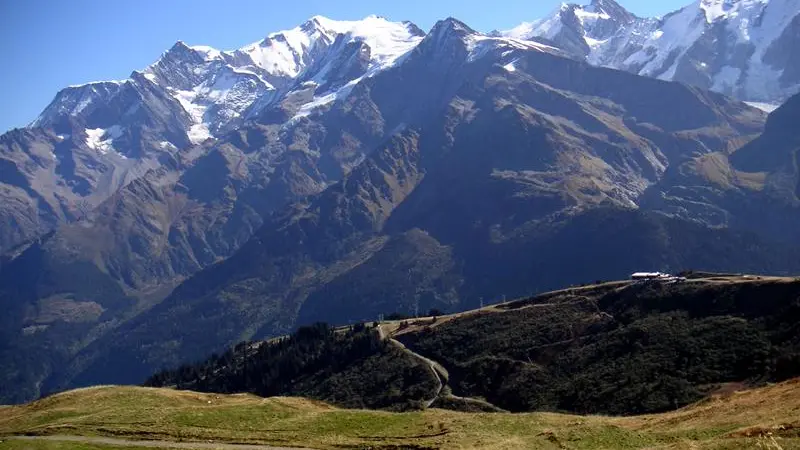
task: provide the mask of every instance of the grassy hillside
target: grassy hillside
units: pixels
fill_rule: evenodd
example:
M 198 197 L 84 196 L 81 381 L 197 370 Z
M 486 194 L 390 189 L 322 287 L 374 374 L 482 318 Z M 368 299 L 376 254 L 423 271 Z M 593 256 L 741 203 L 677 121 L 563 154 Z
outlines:
M 800 381 L 794 380 L 754 390 L 721 394 L 695 405 L 670 413 L 622 418 L 564 415 L 548 413 L 509 414 L 474 414 L 433 409 L 422 412 L 396 413 L 339 409 L 324 403 L 298 398 L 264 398 L 248 395 L 221 395 L 138 387 L 100 387 L 67 392 L 25 405 L 0 408 L 0 449 L 35 448 L 106 448 L 101 445 L 29 441 L 22 443 L 1 436 L 29 434 L 40 435 L 103 436 L 119 438 L 172 441 L 229 442 L 309 447 L 319 449 L 362 448 L 385 449 L 518 449 L 522 448 L 563 449 L 671 449 L 686 448 L 701 449 L 800 448 Z

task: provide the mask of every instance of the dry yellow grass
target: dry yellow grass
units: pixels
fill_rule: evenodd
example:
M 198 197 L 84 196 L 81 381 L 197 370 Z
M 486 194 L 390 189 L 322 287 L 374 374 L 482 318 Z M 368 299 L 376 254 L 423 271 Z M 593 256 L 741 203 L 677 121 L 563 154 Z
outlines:
M 641 416 L 625 419 L 618 419 L 623 424 L 634 429 L 653 431 L 679 431 L 703 428 L 732 428 L 729 436 L 739 436 L 771 433 L 775 435 L 791 437 L 800 434 L 800 378 L 758 389 L 740 391 L 714 396 L 706 400 L 674 412 L 656 415 Z
M 696 159 L 693 164 L 696 173 L 712 183 L 723 189 L 741 188 L 753 191 L 763 191 L 768 174 L 764 172 L 756 172 L 752 173 L 739 171 L 735 170 L 730 164 L 728 156 L 722 153 L 711 153 Z
M 525 448 L 560 449 L 666 449 L 695 448 L 699 449 L 800 448 L 800 381 L 795 380 L 754 390 L 719 395 L 700 403 L 671 413 L 623 418 L 545 413 L 517 414 L 475 414 L 438 410 L 404 413 L 339 409 L 321 402 L 296 398 L 261 398 L 250 395 L 219 395 L 135 387 L 101 387 L 71 391 L 25 405 L 0 408 L 0 435 L 26 434 L 103 436 L 174 441 L 206 441 L 255 443 L 323 449 L 346 448 L 399 448 L 391 446 L 415 445 L 419 448 L 475 449 L 521 449 Z M 0 444 L 0 448 L 19 448 L 9 441 Z M 42 443 L 40 448 L 54 448 L 52 443 Z

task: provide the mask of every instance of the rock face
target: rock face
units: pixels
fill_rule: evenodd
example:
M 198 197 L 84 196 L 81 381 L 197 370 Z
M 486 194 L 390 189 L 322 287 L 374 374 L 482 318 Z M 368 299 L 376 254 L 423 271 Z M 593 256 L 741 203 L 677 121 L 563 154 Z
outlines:
M 0 262 L 0 305 L 5 309 L 0 336 L 0 400 L 22 401 L 60 388 L 98 382 L 140 382 L 155 369 L 189 360 L 243 339 L 272 336 L 317 320 L 344 323 L 395 311 L 458 310 L 506 296 L 516 296 L 576 282 L 621 276 L 642 268 L 677 270 L 689 267 L 724 270 L 784 272 L 798 269 L 793 229 L 772 233 L 796 208 L 786 188 L 787 157 L 761 159 L 761 153 L 792 153 L 755 140 L 764 127 L 765 113 L 717 93 L 591 65 L 548 43 L 480 34 L 455 19 L 442 20 L 426 35 L 410 23 L 395 24 L 374 16 L 358 22 L 334 22 L 317 16 L 303 25 L 230 53 L 178 43 L 153 65 L 122 82 L 96 83 L 64 90 L 32 126 L 0 137 L 0 182 L 5 196 L 0 212 L 14 225 L 0 229 L 6 254 Z M 759 195 L 774 196 L 773 223 L 752 220 Z M 702 169 L 717 160 L 728 161 L 737 171 Z M 786 129 L 791 114 L 782 110 L 771 129 Z M 779 189 L 769 190 L 755 182 L 765 171 Z M 637 20 L 619 10 L 620 21 Z
M 544 39 L 595 65 L 610 67 L 660 79 L 683 82 L 752 102 L 780 103 L 800 90 L 800 75 L 797 49 L 800 44 L 800 0 L 699 0 L 675 12 L 659 18 L 638 18 L 612 0 L 593 0 L 589 5 L 563 4 L 547 18 L 523 24 L 516 28 L 496 34 L 523 39 Z

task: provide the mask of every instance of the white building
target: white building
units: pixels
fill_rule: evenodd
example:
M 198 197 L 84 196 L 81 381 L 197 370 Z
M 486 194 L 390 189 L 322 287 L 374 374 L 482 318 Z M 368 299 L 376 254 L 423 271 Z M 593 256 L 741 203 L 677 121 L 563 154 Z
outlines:
M 658 280 L 672 278 L 669 274 L 658 272 L 636 272 L 631 275 L 631 280 Z
M 631 274 L 632 281 L 653 281 L 673 283 L 678 282 L 682 282 L 687 279 L 683 277 L 679 277 L 664 273 L 660 272 L 638 272 Z

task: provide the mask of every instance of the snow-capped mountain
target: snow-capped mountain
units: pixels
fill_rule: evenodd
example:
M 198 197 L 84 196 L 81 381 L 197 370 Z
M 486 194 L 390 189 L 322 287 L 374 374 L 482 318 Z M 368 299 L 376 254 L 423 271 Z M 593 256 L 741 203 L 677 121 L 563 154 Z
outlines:
M 64 88 L 30 127 L 51 126 L 67 116 L 84 118 L 90 128 L 105 127 L 109 124 L 92 123 L 101 120 L 120 127 L 126 127 L 126 117 L 140 107 L 134 101 L 115 118 L 91 116 L 95 109 L 119 102 L 121 96 L 135 96 L 138 91 L 155 88 L 162 91 L 173 105 L 160 111 L 178 116 L 187 140 L 195 144 L 234 128 L 266 107 L 279 102 L 302 83 L 304 88 L 314 87 L 314 91 L 337 88 L 330 81 L 336 78 L 346 78 L 345 85 L 389 67 L 421 41 L 424 33 L 412 23 L 395 23 L 374 15 L 359 21 L 336 21 L 317 16 L 294 29 L 270 34 L 263 40 L 232 51 L 222 51 L 206 46 L 189 46 L 179 41 L 153 64 L 141 71 L 135 71 L 128 80 L 92 83 Z M 359 68 L 345 67 L 353 47 L 358 47 Z M 180 142 L 169 141 L 180 147 Z
M 411 23 L 395 23 L 374 15 L 358 21 L 336 21 L 317 16 L 294 29 L 273 33 L 262 40 L 233 51 L 221 51 L 205 46 L 191 46 L 179 41 L 161 55 L 151 66 L 133 72 L 127 80 L 93 82 L 61 89 L 49 106 L 26 129 L 10 131 L 0 142 L 0 166 L 8 161 L 8 176 L 0 176 L 0 217 L 7 223 L 19 224 L 0 231 L 0 252 L 47 231 L 61 223 L 77 220 L 124 186 L 151 170 L 166 166 L 172 171 L 207 152 L 217 139 L 213 139 L 201 150 L 199 146 L 211 138 L 217 138 L 272 110 L 274 123 L 292 125 L 298 119 L 330 107 L 334 100 L 346 97 L 355 84 L 393 66 L 422 40 L 425 33 Z M 286 147 L 275 144 L 252 156 L 268 174 Z M 198 146 L 197 152 L 185 152 L 190 146 Z M 364 155 L 353 155 L 351 165 Z
M 627 11 L 613 0 L 592 0 L 589 5 L 563 4 L 547 18 L 523 24 L 513 29 L 497 34 L 519 38 L 547 40 L 595 65 L 606 66 L 660 79 L 678 81 L 713 90 L 751 102 L 780 103 L 800 89 L 800 0 L 699 0 L 675 12 L 659 18 L 639 18 Z

